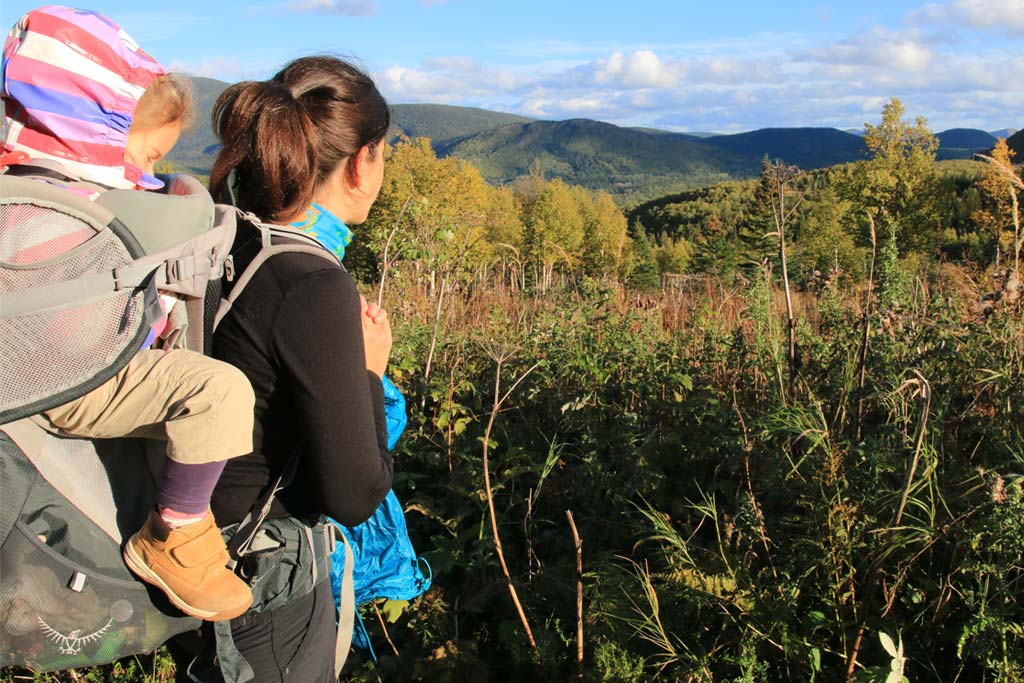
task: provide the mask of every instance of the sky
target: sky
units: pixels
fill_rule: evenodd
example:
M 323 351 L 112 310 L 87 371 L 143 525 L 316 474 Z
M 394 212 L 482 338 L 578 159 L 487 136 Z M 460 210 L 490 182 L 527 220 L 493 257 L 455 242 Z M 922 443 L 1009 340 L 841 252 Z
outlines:
M 370 73 L 391 103 L 438 103 L 479 107 L 542 119 L 592 118 L 623 126 L 644 126 L 683 132 L 735 132 L 768 127 L 823 126 L 854 130 L 879 121 L 884 102 L 898 96 L 910 117 L 924 116 L 933 132 L 963 126 L 991 131 L 1024 127 L 1024 0 L 860 0 L 856 2 L 733 0 L 588 0 L 284 0 L 242 3 L 231 0 L 176 0 L 162 4 L 97 0 L 88 6 L 118 22 L 150 54 L 176 71 L 228 81 L 268 78 L 289 59 L 324 52 L 352 59 Z M 0 18 L 7 27 L 39 3 L 2 0 Z

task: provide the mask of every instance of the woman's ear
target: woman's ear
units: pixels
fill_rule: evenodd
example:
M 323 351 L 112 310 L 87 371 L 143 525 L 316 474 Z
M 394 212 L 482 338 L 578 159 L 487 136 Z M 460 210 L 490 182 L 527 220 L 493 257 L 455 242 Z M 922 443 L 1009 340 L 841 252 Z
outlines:
M 348 165 L 350 183 L 353 189 L 362 189 L 368 178 L 373 174 L 369 173 L 373 155 L 369 145 L 365 145 L 361 147 Z
M 383 179 L 384 163 L 382 145 L 365 145 L 336 169 L 325 189 L 320 195 L 319 201 L 347 224 L 358 224 L 364 222 L 372 205 L 380 191 Z

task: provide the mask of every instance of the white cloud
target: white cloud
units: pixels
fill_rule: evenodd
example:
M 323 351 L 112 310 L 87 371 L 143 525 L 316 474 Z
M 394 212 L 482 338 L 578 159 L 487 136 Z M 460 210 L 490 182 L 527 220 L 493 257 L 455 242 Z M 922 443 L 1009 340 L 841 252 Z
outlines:
M 846 67 L 869 67 L 902 72 L 922 72 L 929 68 L 934 56 L 932 48 L 916 35 L 892 33 L 882 28 L 878 28 L 852 38 L 840 41 L 825 47 L 813 48 L 795 56 L 797 60 L 840 65 Z
M 886 102 L 885 98 L 875 96 L 877 97 L 865 97 L 860 100 L 860 111 L 864 113 L 867 116 L 877 113 L 881 111 Z
M 442 56 L 426 60 L 417 68 L 394 65 L 380 72 L 378 79 L 385 96 L 403 101 L 437 101 L 450 102 L 462 97 L 484 98 L 493 94 L 513 93 L 521 96 L 539 87 L 537 76 L 528 76 L 509 69 L 500 69 L 479 64 L 464 56 Z
M 517 109 L 521 115 L 538 119 L 545 119 L 550 118 L 548 112 L 544 106 L 544 102 L 530 100 L 520 104 Z
M 393 98 L 432 101 L 449 101 L 466 93 L 465 89 L 458 82 L 448 79 L 441 75 L 422 70 L 408 68 L 400 66 L 393 66 L 386 69 L 378 78 L 378 83 L 387 96 Z
M 630 99 L 630 105 L 638 109 L 655 109 L 658 105 L 656 98 L 648 91 L 639 91 L 634 93 Z
M 301 12 L 314 12 L 339 14 L 347 16 L 359 17 L 374 16 L 377 12 L 377 6 L 375 0 L 296 0 L 291 5 L 292 9 Z
M 639 50 L 628 56 L 620 52 L 616 52 L 606 59 L 597 60 L 591 66 L 593 80 L 599 85 L 617 85 L 627 88 L 644 88 L 671 87 L 677 82 L 677 78 L 666 65 L 664 65 L 655 53 L 649 50 Z
M 530 55 L 534 61 L 512 68 L 500 68 L 458 55 L 437 56 L 416 66 L 394 65 L 379 74 L 379 82 L 387 98 L 402 102 L 442 102 L 510 111 L 546 120 L 583 116 L 622 125 L 655 125 L 680 130 L 730 131 L 782 126 L 830 126 L 849 128 L 876 121 L 886 100 L 899 96 L 912 116 L 926 116 L 937 131 L 969 122 L 991 121 L 991 128 L 1012 125 L 1024 108 L 1024 59 L 1014 59 L 999 42 L 964 45 L 962 33 L 910 28 L 869 27 L 832 41 L 809 45 L 797 40 L 762 39 L 745 45 L 731 42 L 650 47 L 632 51 L 612 48 L 596 58 L 582 55 L 551 60 L 549 54 Z
M 996 31 L 1019 36 L 1024 35 L 1024 0 L 956 0 L 946 3 L 932 3 L 910 13 L 908 19 L 915 24 L 932 24 L 971 28 L 983 31 Z
M 720 86 L 739 86 L 743 84 L 777 82 L 786 78 L 784 74 L 780 72 L 780 68 L 785 61 L 780 55 L 775 54 L 759 58 L 747 58 L 713 57 L 687 61 L 681 64 L 682 75 L 688 85 L 699 83 Z
M 595 97 L 575 97 L 561 101 L 561 109 L 566 112 L 571 112 L 577 114 L 596 112 L 606 109 L 607 105 L 603 98 Z
M 535 118 L 557 120 L 571 118 L 588 118 L 606 121 L 616 120 L 628 115 L 629 111 L 621 106 L 616 98 L 607 97 L 603 96 L 560 97 L 556 96 L 548 97 L 533 97 L 527 98 L 518 103 L 514 108 L 518 113 Z

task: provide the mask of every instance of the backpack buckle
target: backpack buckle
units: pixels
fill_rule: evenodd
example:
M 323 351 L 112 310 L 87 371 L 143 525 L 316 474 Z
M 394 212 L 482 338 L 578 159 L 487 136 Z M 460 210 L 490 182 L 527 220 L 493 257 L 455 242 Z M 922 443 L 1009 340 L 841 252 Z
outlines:
M 184 257 L 182 258 L 170 259 L 165 262 L 166 267 L 165 270 L 167 283 L 170 284 L 180 282 L 187 279 L 191 279 L 195 273 L 195 268 L 191 259 Z

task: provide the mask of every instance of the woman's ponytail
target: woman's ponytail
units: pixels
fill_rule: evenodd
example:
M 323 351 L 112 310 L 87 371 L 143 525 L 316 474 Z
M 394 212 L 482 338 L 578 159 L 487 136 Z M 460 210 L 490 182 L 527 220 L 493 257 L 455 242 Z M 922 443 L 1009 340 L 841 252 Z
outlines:
M 223 144 L 210 176 L 210 189 L 216 199 L 228 197 L 229 177 L 234 174 L 231 188 L 237 205 L 269 221 L 282 222 L 298 215 L 311 203 L 317 190 L 342 163 L 351 166 L 360 148 L 381 143 L 390 126 L 390 110 L 371 79 L 347 62 L 333 57 L 315 56 L 292 61 L 269 81 L 240 83 L 227 88 L 218 99 L 213 110 L 213 129 Z
M 316 130 L 303 108 L 286 87 L 273 81 L 237 83 L 225 90 L 215 103 L 213 111 L 213 129 L 223 144 L 210 175 L 210 188 L 214 198 L 223 199 L 231 189 L 239 207 L 252 212 L 269 221 L 282 221 L 300 212 L 311 203 L 316 184 L 317 154 L 318 143 Z M 233 186 L 228 188 L 232 171 L 234 173 Z

